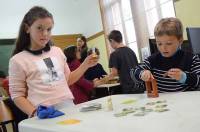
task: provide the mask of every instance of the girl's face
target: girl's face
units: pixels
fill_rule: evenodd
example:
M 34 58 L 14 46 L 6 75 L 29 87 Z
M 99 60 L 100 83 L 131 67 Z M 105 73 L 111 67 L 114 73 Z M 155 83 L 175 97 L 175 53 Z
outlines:
M 77 47 L 80 48 L 84 45 L 84 41 L 80 38 L 78 38 L 77 41 Z
M 79 61 L 81 58 L 81 54 L 79 50 L 77 50 L 76 53 L 76 57 Z
M 30 34 L 30 39 L 31 45 L 30 49 L 33 50 L 37 50 L 45 47 L 45 45 L 49 42 L 51 35 L 51 31 L 53 27 L 53 20 L 51 18 L 47 17 L 48 18 L 41 18 L 37 19 L 30 27 L 29 26 L 26 32 Z

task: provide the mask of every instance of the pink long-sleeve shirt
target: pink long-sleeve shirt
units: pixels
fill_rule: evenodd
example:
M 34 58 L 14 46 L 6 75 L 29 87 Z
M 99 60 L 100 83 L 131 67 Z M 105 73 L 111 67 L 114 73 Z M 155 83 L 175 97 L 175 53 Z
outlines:
M 68 77 L 69 79 L 70 70 L 66 62 L 66 60 L 65 56 L 60 48 L 53 46 L 52 46 L 50 51 L 46 52 L 44 52 L 40 55 L 34 55 L 25 50 L 17 54 L 10 59 L 9 66 L 9 89 L 12 99 L 23 96 L 27 98 L 34 106 L 42 105 L 46 105 L 47 106 L 56 104 L 66 100 L 72 100 L 73 96 L 71 92 L 67 83 Z

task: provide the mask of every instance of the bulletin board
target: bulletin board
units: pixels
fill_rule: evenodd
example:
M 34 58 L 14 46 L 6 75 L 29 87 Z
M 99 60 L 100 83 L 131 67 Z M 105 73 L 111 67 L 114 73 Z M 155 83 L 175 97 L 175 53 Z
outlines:
M 14 47 L 15 39 L 0 39 L 0 70 L 3 71 L 7 76 L 8 74 L 8 68 L 9 60 L 10 58 Z

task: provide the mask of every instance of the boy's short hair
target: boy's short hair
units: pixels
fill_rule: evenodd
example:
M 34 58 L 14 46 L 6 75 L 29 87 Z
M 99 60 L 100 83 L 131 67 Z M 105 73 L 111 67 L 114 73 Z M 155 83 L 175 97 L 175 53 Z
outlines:
M 108 36 L 109 41 L 111 42 L 113 40 L 117 42 L 117 43 L 121 43 L 122 41 L 122 35 L 120 31 L 116 30 L 112 30 Z
M 156 37 L 164 35 L 167 35 L 172 36 L 172 35 L 177 37 L 178 39 L 183 38 L 183 28 L 182 24 L 180 20 L 176 18 L 171 17 L 169 18 L 164 18 L 159 21 L 156 25 L 154 29 L 154 36 Z

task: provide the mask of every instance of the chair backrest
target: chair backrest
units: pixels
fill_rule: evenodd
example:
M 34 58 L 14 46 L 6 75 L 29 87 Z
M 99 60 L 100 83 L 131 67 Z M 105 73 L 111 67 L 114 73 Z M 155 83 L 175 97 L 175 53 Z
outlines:
M 0 100 L 0 122 L 4 122 L 14 120 L 13 114 L 12 113 L 9 107 L 5 104 L 3 100 Z
M 0 95 L 5 97 L 9 97 L 9 95 L 8 94 L 4 88 L 0 86 Z

